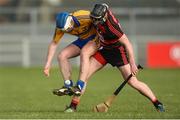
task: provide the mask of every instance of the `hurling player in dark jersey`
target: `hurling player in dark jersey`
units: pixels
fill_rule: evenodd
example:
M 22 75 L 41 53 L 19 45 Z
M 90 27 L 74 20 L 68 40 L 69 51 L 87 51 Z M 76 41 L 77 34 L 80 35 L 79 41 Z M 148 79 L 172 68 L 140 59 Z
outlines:
M 90 16 L 98 32 L 101 39 L 100 38 L 100 43 L 102 47 L 94 56 L 94 57 L 100 64 L 104 66 L 108 63 L 118 68 L 122 75 L 125 80 L 132 72 L 133 76 L 129 81 L 128 84 L 132 87 L 134 88 L 149 99 L 153 104 L 158 111 L 163 112 L 165 111 L 162 103 L 158 101 L 158 100 L 154 94 L 148 86 L 144 83 L 138 80 L 136 76 L 138 70 L 135 62 L 133 49 L 132 45 L 125 34 L 122 30 L 119 22 L 112 13 L 109 9 L 108 5 L 106 4 L 96 4 L 91 12 Z

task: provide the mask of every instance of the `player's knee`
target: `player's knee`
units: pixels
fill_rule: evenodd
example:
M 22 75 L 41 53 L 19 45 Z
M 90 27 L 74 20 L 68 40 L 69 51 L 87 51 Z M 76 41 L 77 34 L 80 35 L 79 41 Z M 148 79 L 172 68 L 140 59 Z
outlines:
M 81 50 L 80 57 L 83 58 L 87 58 L 91 56 L 89 54 L 88 51 L 85 50 Z
M 60 52 L 58 56 L 58 60 L 61 61 L 67 59 L 68 59 L 68 54 L 67 53 L 62 51 L 63 52 Z
M 138 81 L 136 77 L 132 77 L 128 82 L 128 84 L 132 86 L 133 85 L 139 84 L 138 83 Z

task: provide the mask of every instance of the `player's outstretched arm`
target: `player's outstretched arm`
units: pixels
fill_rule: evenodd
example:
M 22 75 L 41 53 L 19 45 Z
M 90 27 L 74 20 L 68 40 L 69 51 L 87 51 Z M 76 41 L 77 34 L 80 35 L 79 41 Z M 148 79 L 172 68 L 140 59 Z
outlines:
M 51 66 L 51 63 L 55 53 L 57 47 L 57 43 L 53 41 L 52 41 L 49 46 L 47 55 L 46 60 L 46 62 L 44 67 L 44 71 L 43 71 L 45 76 L 47 76 L 48 78 L 50 69 Z

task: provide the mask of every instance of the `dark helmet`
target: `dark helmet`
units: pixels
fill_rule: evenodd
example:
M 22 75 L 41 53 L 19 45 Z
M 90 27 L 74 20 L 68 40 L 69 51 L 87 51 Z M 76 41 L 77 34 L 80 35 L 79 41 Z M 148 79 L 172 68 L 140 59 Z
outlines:
M 104 3 L 102 4 L 95 4 L 95 5 L 93 9 L 90 14 L 91 19 L 92 18 L 99 19 L 105 18 L 104 17 L 108 9 L 108 5 Z

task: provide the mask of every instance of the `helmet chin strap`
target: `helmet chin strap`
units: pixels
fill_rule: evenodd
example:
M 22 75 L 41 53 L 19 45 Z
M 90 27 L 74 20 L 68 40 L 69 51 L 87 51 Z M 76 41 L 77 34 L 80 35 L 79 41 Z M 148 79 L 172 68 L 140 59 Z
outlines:
M 104 16 L 102 19 L 103 22 L 106 22 L 106 18 Z

